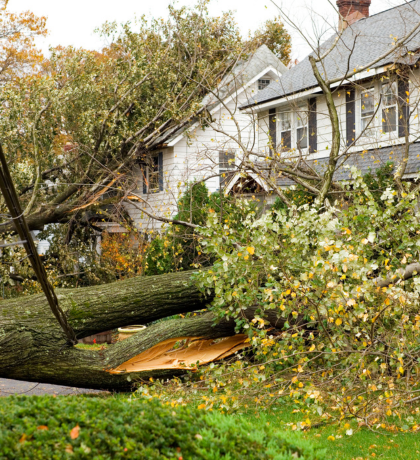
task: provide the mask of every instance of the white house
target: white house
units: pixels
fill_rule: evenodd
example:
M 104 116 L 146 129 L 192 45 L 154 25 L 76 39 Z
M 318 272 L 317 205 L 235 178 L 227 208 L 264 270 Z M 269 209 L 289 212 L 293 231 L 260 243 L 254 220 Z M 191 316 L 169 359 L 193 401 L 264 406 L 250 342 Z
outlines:
M 271 83 L 279 79 L 287 70 L 283 63 L 263 44 L 247 61 L 240 62 L 220 85 L 215 94 L 207 94 L 202 103 L 211 114 L 213 121 L 205 128 L 194 120 L 181 128 L 175 128 L 170 137 L 163 143 L 158 139 L 155 143 L 147 163 L 138 165 L 138 189 L 134 192 L 140 199 L 134 203 L 126 205 L 128 212 L 141 231 L 159 230 L 162 222 L 149 218 L 142 210 L 143 209 L 154 215 L 170 217 L 176 213 L 178 200 L 188 182 L 206 179 L 206 186 L 211 193 L 222 188 L 228 177 L 225 173 L 234 168 L 234 162 L 240 161 L 241 150 L 238 146 L 238 135 L 245 149 L 252 149 L 258 142 L 253 113 L 240 112 L 239 107 L 247 101 L 250 97 L 254 97 Z
M 405 164 L 404 179 L 414 178 L 420 170 L 420 127 L 419 123 L 420 81 L 419 59 L 420 55 L 420 0 L 415 0 L 369 17 L 370 0 L 338 0 L 337 4 L 340 14 L 337 33 L 320 46 L 321 53 L 326 55 L 318 65 L 321 75 L 332 81 L 333 97 L 339 116 L 341 139 L 341 152 L 339 162 L 334 178 L 339 181 L 350 177 L 345 165 L 355 165 L 363 172 L 373 171 L 390 161 L 396 165 Z M 296 159 L 304 157 L 317 171 L 322 171 L 328 161 L 332 140 L 332 129 L 325 96 L 315 77 L 308 57 L 272 83 L 263 90 L 255 93 L 241 108 L 245 113 L 252 114 L 257 119 L 258 151 L 263 152 L 273 149 L 293 164 Z M 282 174 L 277 180 L 277 185 L 287 187 L 294 183 L 289 175 Z M 230 182 L 227 189 L 231 189 L 240 178 L 238 173 Z

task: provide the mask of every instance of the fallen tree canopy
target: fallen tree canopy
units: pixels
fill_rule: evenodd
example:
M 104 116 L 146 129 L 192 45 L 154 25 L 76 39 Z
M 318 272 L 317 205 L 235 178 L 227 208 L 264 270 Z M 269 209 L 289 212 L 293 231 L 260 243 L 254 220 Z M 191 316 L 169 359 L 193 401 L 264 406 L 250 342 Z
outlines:
M 134 379 L 156 377 L 170 377 L 185 373 L 184 367 L 168 369 L 160 367 L 136 372 L 113 373 L 109 372 L 164 341 L 188 337 L 198 337 L 206 340 L 235 336 L 235 324 L 233 320 L 222 320 L 215 323 L 215 317 L 210 311 L 187 318 L 172 319 L 153 324 L 143 332 L 100 351 L 83 350 L 67 345 L 65 336 L 54 317 L 43 294 L 0 301 L 0 377 L 46 383 L 93 388 L 118 390 L 130 387 Z M 102 331 L 132 324 L 143 324 L 174 315 L 205 309 L 211 298 L 205 298 L 191 280 L 192 271 L 151 277 L 138 277 L 110 284 L 77 289 L 57 290 L 59 302 L 79 339 Z M 273 325 L 277 325 L 278 319 L 273 311 L 268 319 Z M 244 315 L 252 319 L 255 310 L 249 308 Z

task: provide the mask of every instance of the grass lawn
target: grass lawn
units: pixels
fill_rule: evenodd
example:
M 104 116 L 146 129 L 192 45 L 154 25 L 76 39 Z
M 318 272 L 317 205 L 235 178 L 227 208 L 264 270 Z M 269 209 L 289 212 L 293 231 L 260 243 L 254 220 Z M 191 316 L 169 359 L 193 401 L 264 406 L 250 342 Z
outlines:
M 412 432 L 402 432 L 395 428 L 392 432 L 380 427 L 376 433 L 358 425 L 356 421 L 350 420 L 345 420 L 340 424 L 335 423 L 313 428 L 305 432 L 297 432 L 295 424 L 307 418 L 302 412 L 293 412 L 295 408 L 289 404 L 276 406 L 269 412 L 262 407 L 257 413 L 251 412 L 245 414 L 221 415 L 214 411 L 209 412 L 199 411 L 198 415 L 209 416 L 211 421 L 214 417 L 216 426 L 225 424 L 228 431 L 247 422 L 257 431 L 266 428 L 270 430 L 274 438 L 278 435 L 284 439 L 294 442 L 302 437 L 313 446 L 327 451 L 326 460 L 366 460 L 374 459 L 411 460 L 420 459 L 420 433 L 413 432 L 412 428 L 416 423 L 420 424 L 420 414 L 409 415 L 409 420 L 400 420 L 395 417 L 388 419 L 388 426 L 404 427 Z M 67 435 L 69 430 L 75 425 L 85 423 L 88 427 L 93 421 L 104 424 L 103 430 L 110 430 L 108 422 L 99 415 L 104 410 L 100 407 L 105 404 L 118 413 L 119 407 L 127 411 L 127 403 L 134 408 L 144 406 L 141 398 L 136 401 L 136 395 L 126 394 L 112 394 L 97 396 L 89 395 L 73 397 L 65 397 L 55 398 L 53 403 L 49 403 L 53 398 L 46 397 L 42 407 L 44 411 L 56 410 L 55 418 L 58 426 L 62 424 L 67 424 L 64 431 L 57 432 L 57 436 Z M 118 419 L 118 425 L 122 430 L 117 437 L 125 437 L 128 420 L 125 416 Z M 30 404 L 31 400 L 39 405 L 42 398 L 27 397 L 20 399 Z M 42 419 L 34 421 L 34 431 L 37 426 L 49 425 Z M 71 407 L 77 404 L 74 417 L 69 412 Z M 82 345 L 81 348 L 99 348 L 98 345 Z M 6 397 L 2 403 L 6 404 L 14 400 Z M 40 417 L 38 408 L 32 415 Z M 5 413 L 9 414 L 10 410 L 15 410 L 12 405 Z M 194 412 L 197 406 L 191 404 L 191 408 Z M 54 409 L 59 402 L 62 407 Z M 23 419 L 21 412 L 17 420 Z M 171 411 L 171 406 L 165 406 Z M 135 458 L 133 455 L 126 458 Z
M 375 432 L 369 430 L 364 427 L 358 427 L 357 422 L 350 420 L 344 420 L 341 425 L 333 424 L 311 429 L 304 433 L 304 437 L 314 445 L 326 448 L 328 453 L 327 458 L 331 460 L 357 460 L 374 459 L 411 460 L 420 459 L 420 432 L 406 432 L 392 433 L 380 428 Z M 303 420 L 302 413 L 292 414 L 293 408 L 286 406 L 269 413 L 262 411 L 257 415 L 258 423 L 269 423 L 273 427 L 282 431 L 292 430 L 294 423 Z M 394 419 L 392 423 L 402 427 L 405 423 Z M 255 415 L 249 415 L 244 416 L 255 421 Z M 416 421 L 420 422 L 420 416 L 416 415 Z M 348 430 L 353 430 L 351 435 L 346 434 Z

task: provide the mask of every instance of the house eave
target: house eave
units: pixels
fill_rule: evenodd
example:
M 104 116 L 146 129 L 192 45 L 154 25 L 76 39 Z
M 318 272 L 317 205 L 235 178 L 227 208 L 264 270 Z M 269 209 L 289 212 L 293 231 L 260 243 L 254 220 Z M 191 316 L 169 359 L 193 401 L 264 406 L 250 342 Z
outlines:
M 251 109 L 255 112 L 264 111 L 278 106 L 288 102 L 289 103 L 298 99 L 304 99 L 315 94 L 322 94 L 322 89 L 318 86 L 314 86 L 299 92 L 285 94 L 284 96 L 272 98 L 266 101 L 260 103 L 256 102 L 239 108 L 243 111 Z M 391 69 L 392 65 L 388 64 L 373 69 L 369 69 L 354 75 L 350 78 L 341 80 L 331 85 L 331 88 L 336 88 L 345 84 L 351 83 L 380 75 Z

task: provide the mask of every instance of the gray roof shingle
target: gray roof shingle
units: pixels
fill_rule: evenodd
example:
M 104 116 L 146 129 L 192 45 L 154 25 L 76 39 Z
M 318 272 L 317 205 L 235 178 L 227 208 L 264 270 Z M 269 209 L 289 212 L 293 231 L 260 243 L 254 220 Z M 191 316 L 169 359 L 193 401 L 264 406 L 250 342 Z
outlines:
M 335 181 L 342 181 L 351 179 L 351 170 L 345 166 L 355 166 L 360 170 L 362 175 L 364 175 L 370 172 L 374 173 L 380 168 L 384 166 L 389 162 L 393 163 L 395 169 L 401 161 L 406 145 L 400 145 L 385 148 L 354 153 L 347 157 L 340 160 L 333 177 Z M 409 156 L 405 176 L 409 175 L 416 174 L 420 171 L 420 143 L 412 143 L 409 148 Z M 327 157 L 322 159 L 312 160 L 308 162 L 319 174 L 323 174 L 328 164 L 329 158 Z M 295 183 L 288 178 L 280 176 L 276 182 L 279 187 L 289 187 Z
M 330 79 L 343 77 L 348 71 L 365 66 L 391 49 L 395 42 L 394 38 L 401 39 L 420 22 L 420 0 L 414 0 L 405 4 L 371 16 L 358 21 L 344 31 L 335 48 L 323 61 L 326 77 Z M 298 64 L 287 72 L 277 81 L 272 82 L 269 86 L 255 95 L 242 108 L 258 104 L 318 86 L 308 56 Z M 417 51 L 420 47 L 420 31 L 418 31 L 405 46 L 376 63 L 373 68 L 403 60 L 407 52 Z M 321 46 L 321 50 L 325 52 L 333 43 L 338 35 L 334 35 Z M 318 63 L 319 70 L 325 79 L 324 71 Z

